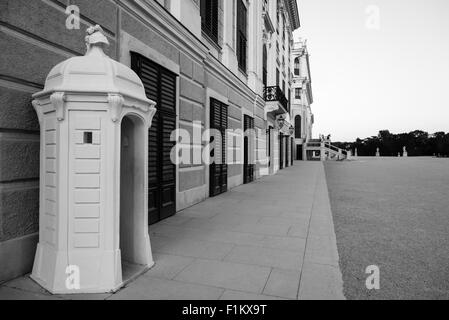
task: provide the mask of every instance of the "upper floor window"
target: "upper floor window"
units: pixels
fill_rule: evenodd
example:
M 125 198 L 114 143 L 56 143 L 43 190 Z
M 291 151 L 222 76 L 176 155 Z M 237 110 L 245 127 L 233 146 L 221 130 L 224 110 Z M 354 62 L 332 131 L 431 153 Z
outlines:
M 268 52 L 267 47 L 264 43 L 263 48 L 263 83 L 265 87 L 267 87 L 268 79 Z
M 277 14 L 277 24 L 276 28 L 277 34 L 279 34 L 280 20 L 280 12 L 278 8 L 277 11 L 278 9 Z M 279 7 L 279 4 L 278 5 Z
M 238 0 L 237 15 L 237 55 L 239 68 L 246 73 L 247 63 L 247 9 L 245 5 L 242 0 Z
M 295 118 L 295 138 L 300 139 L 302 138 L 302 117 L 299 115 L 298 114 Z
M 294 64 L 294 72 L 295 76 L 299 76 L 300 74 L 300 61 L 298 56 L 296 59 L 295 57 Z
M 295 99 L 301 100 L 301 89 L 299 88 L 295 88 Z
M 214 41 L 214 42 L 218 43 L 218 0 L 201 0 L 201 13 L 202 31 Z

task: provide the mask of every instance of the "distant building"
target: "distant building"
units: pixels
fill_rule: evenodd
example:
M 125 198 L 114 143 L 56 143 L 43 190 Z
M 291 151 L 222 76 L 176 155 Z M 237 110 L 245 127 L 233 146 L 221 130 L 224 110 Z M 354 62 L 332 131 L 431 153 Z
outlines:
M 306 145 L 312 138 L 312 130 L 314 122 L 314 116 L 311 109 L 313 103 L 312 82 L 308 50 L 306 41 L 302 40 L 294 43 L 291 60 L 292 62 L 293 75 L 292 84 L 292 102 L 291 115 L 295 128 L 295 156 L 296 160 L 306 160 L 304 149 Z

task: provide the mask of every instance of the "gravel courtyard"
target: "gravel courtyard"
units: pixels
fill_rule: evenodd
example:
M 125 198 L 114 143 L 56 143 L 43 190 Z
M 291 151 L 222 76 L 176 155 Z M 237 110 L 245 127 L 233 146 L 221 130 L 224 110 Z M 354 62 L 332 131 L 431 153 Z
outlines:
M 344 284 L 344 292 L 347 299 L 449 299 L 449 159 L 415 158 L 361 158 L 357 161 L 347 162 L 327 162 L 325 167 L 333 214 Z M 377 291 L 367 291 L 365 284 L 366 279 L 365 268 L 371 265 L 377 265 L 380 269 L 381 288 Z

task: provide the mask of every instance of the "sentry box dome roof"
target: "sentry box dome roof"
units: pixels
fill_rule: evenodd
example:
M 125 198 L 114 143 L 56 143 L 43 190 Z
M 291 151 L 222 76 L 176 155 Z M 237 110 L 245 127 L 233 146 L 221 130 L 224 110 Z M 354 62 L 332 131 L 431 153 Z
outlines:
M 109 44 L 100 26 L 96 26 L 88 29 L 86 39 L 87 51 L 85 56 L 75 57 L 69 59 L 55 66 L 48 75 L 45 84 L 44 90 L 32 96 L 36 98 L 56 92 L 108 94 L 119 94 L 151 104 L 151 102 L 146 96 L 143 84 L 135 72 L 128 67 L 108 57 L 103 50 Z

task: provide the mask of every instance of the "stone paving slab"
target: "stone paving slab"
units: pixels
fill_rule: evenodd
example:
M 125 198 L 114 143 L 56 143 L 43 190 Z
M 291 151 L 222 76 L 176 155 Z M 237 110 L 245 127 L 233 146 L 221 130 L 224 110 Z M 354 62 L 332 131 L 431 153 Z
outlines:
M 111 296 L 108 300 L 218 300 L 225 290 L 218 288 L 209 286 L 193 284 L 185 282 L 153 278 L 145 276 L 139 277 L 139 279 L 117 293 Z
M 284 270 L 275 268 L 272 271 L 263 293 L 267 295 L 281 297 L 288 299 L 297 299 L 299 283 L 300 283 L 300 274 L 298 274 L 297 270 Z
M 238 291 L 226 290 L 221 297 L 220 300 L 229 301 L 259 301 L 280 300 L 288 300 L 278 297 L 266 295 L 262 295 Z
M 343 299 L 341 274 L 327 187 L 322 162 L 297 162 L 294 166 L 286 169 L 273 176 L 263 178 L 251 184 L 238 187 L 226 193 L 180 212 L 175 216 L 150 227 L 150 237 L 156 266 L 115 294 L 90 295 L 52 296 L 27 277 L 19 278 L 0 287 L 0 298 L 24 299 L 101 299 L 204 300 L 265 300 L 288 299 Z
M 175 279 L 182 282 L 202 284 L 210 286 L 254 293 L 262 293 L 263 290 L 269 276 L 271 269 L 268 267 L 264 267 L 252 265 L 209 260 L 196 260 L 196 261 L 179 274 Z
M 274 268 L 279 268 L 296 270 L 300 270 L 302 266 L 303 251 L 293 252 L 259 247 L 247 246 L 235 246 L 230 253 L 226 256 L 225 261 L 235 262 L 244 264 L 264 266 Z

